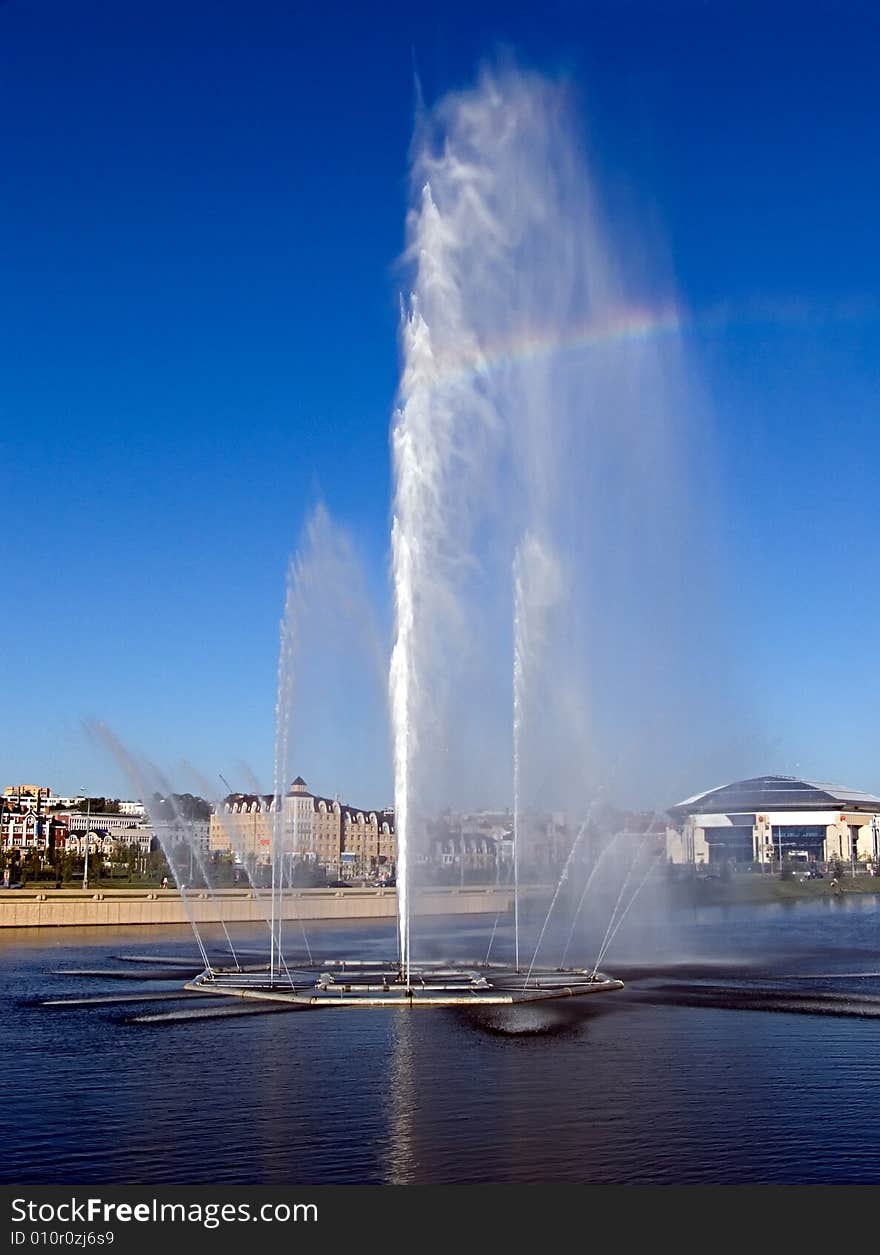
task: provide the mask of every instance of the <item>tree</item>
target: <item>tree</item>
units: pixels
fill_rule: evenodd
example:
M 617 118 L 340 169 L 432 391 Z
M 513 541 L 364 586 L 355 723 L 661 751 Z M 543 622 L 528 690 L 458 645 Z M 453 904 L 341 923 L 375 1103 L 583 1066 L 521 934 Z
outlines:
M 126 852 L 126 861 L 128 878 L 129 882 L 133 881 L 139 869 L 140 855 L 140 851 L 137 843 L 129 843 Z
M 294 865 L 292 881 L 293 885 L 297 887 L 310 888 L 325 887 L 327 879 L 324 870 L 309 860 L 298 860 Z
M 89 797 L 75 804 L 71 809 L 83 814 L 88 813 L 96 813 L 94 814 L 108 813 L 106 809 L 109 803 L 105 797 Z M 118 802 L 117 805 L 117 813 L 118 811 Z
M 159 821 L 172 822 L 176 819 L 188 821 L 209 819 L 211 814 L 211 806 L 206 800 L 188 793 L 164 796 L 154 792 L 149 808 L 151 815 Z
M 155 844 L 154 838 L 154 845 L 147 858 L 147 867 L 148 877 L 152 880 L 157 880 L 166 875 L 170 872 L 163 853 Z
M 37 880 L 41 871 L 42 865 L 42 861 L 39 852 L 34 849 L 30 849 L 26 854 L 23 866 L 22 884 L 30 880 Z
M 53 845 L 49 852 L 47 860 L 51 868 L 56 884 L 60 886 L 61 878 L 61 850 Z
M 22 880 L 21 857 L 20 850 L 14 849 L 10 852 L 8 869 L 9 871 L 9 881 L 10 885 L 15 884 Z

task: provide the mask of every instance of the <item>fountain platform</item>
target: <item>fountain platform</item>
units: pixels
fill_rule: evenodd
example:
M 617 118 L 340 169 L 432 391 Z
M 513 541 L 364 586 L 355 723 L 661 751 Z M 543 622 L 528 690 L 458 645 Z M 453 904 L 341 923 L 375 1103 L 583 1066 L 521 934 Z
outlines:
M 439 960 L 411 964 L 407 978 L 396 961 L 332 959 L 319 962 L 286 961 L 280 970 L 270 971 L 269 965 L 238 967 L 209 967 L 184 986 L 187 991 L 290 1004 L 313 1009 L 333 1007 L 426 1007 L 505 1006 L 606 993 L 624 988 L 623 982 L 596 971 L 572 968 L 534 968 L 529 972 L 507 965 L 459 960 Z

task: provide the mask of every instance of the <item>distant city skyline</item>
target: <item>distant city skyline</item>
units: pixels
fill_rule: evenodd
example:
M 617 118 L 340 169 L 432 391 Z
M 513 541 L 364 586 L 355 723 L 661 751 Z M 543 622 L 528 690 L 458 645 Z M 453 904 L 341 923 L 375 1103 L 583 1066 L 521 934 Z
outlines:
M 660 257 L 670 284 L 642 294 L 635 330 L 662 343 L 671 326 L 681 333 L 702 399 L 711 463 L 689 489 L 716 518 L 724 633 L 737 720 L 669 769 L 659 806 L 749 774 L 787 774 L 880 792 L 874 728 L 880 695 L 872 598 L 880 551 L 872 472 L 880 447 L 876 365 L 880 343 L 880 259 L 870 212 L 880 185 L 876 94 L 877 14 L 863 6 L 578 4 L 409 6 L 301 8 L 269 0 L 254 17 L 222 3 L 103 5 L 0 5 L 0 96 L 9 125 L 5 141 L 3 390 L 0 394 L 4 510 L 0 552 L 6 587 L 0 641 L 6 708 L 0 750 L 4 779 L 48 782 L 61 794 L 138 794 L 83 724 L 104 721 L 132 752 L 157 762 L 177 791 L 272 791 L 273 718 L 285 568 L 315 505 L 323 501 L 365 571 L 373 641 L 390 644 L 388 435 L 397 385 L 408 154 L 419 90 L 429 104 L 472 81 L 482 61 L 501 57 L 570 81 L 603 208 L 622 233 Z M 314 655 L 306 660 L 304 720 L 296 730 L 295 768 L 323 794 L 380 808 L 394 803 L 385 722 L 375 675 L 359 687 Z M 694 671 L 712 655 L 694 640 Z M 592 331 L 572 327 L 572 353 Z

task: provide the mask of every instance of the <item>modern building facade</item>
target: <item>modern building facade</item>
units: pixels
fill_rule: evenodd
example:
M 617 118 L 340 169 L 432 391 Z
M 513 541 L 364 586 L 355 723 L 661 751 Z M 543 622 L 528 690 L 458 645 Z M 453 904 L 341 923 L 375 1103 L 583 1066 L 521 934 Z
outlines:
M 136 841 L 138 832 L 145 828 L 145 824 L 130 816 L 113 813 L 70 811 L 59 813 L 58 817 L 64 819 L 71 835 L 87 831 L 100 832 L 120 841 Z
M 667 829 L 667 858 L 674 863 L 705 865 L 731 863 L 752 863 L 770 865 L 838 861 L 866 866 L 880 863 L 880 798 L 858 790 L 783 776 L 766 776 L 728 784 L 691 797 L 668 809 L 671 824 Z

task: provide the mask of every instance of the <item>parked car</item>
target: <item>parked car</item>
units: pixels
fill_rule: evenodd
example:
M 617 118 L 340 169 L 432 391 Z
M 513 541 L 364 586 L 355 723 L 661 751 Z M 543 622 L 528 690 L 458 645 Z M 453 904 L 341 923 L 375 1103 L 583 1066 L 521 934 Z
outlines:
M 824 879 L 824 873 L 817 869 L 811 867 L 805 874 L 805 879 Z

